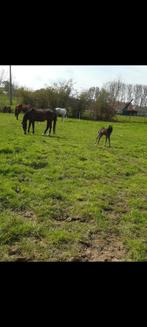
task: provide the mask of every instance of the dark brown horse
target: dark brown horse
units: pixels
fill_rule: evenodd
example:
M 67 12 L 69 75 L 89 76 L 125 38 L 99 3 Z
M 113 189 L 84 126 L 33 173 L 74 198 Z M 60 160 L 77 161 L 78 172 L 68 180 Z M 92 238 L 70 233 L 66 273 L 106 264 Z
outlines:
M 29 104 L 27 105 L 20 104 L 16 106 L 15 109 L 15 114 L 17 121 L 18 119 L 18 117 L 20 113 L 21 112 L 25 113 L 33 107 Z
M 104 134 L 106 136 L 105 145 L 106 145 L 108 139 L 109 141 L 109 148 L 110 146 L 110 136 L 113 130 L 113 128 L 110 124 L 108 127 L 109 128 L 104 128 L 104 127 L 99 130 L 98 133 L 96 140 L 96 143 L 100 144 L 99 143 L 101 138 Z
M 47 126 L 43 134 L 45 135 L 48 129 L 50 128 L 49 132 L 49 136 L 51 134 L 52 126 L 52 120 L 53 122 L 53 133 L 55 134 L 56 123 L 57 119 L 57 115 L 56 111 L 55 111 L 51 109 L 35 109 L 33 108 L 31 109 L 25 113 L 23 118 L 22 125 L 24 132 L 24 134 L 26 134 L 27 128 L 27 121 L 29 121 L 28 132 L 29 133 L 31 125 L 32 123 L 32 129 L 34 134 L 35 121 L 39 121 L 39 122 L 43 121 L 47 121 Z

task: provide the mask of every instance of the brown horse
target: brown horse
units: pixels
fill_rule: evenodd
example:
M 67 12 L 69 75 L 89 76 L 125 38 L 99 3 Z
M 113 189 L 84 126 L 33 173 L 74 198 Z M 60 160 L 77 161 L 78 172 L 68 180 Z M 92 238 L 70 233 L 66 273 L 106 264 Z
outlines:
M 18 104 L 20 105 L 16 105 L 15 110 L 15 114 L 17 121 L 18 119 L 18 117 L 20 113 L 21 112 L 25 113 L 33 107 L 29 104 L 28 105 Z
M 106 136 L 105 145 L 106 145 L 108 139 L 109 141 L 109 148 L 110 146 L 110 136 L 113 130 L 113 128 L 110 124 L 108 127 L 109 128 L 104 128 L 104 127 L 99 130 L 98 133 L 96 140 L 96 143 L 100 144 L 99 143 L 101 138 L 104 134 Z
M 24 134 L 26 134 L 27 128 L 27 122 L 29 119 L 28 134 L 32 123 L 32 129 L 34 134 L 35 121 L 47 121 L 47 126 L 43 134 L 45 135 L 48 129 L 50 128 L 49 132 L 49 136 L 51 134 L 52 124 L 52 120 L 53 122 L 53 133 L 55 134 L 56 123 L 57 119 L 57 114 L 55 110 L 49 109 L 35 109 L 33 108 L 31 109 L 25 113 L 23 118 L 22 125 L 24 132 Z

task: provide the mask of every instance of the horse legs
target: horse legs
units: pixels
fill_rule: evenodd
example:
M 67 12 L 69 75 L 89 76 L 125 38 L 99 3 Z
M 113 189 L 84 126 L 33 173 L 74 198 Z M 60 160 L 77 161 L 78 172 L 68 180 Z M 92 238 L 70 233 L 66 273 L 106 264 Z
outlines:
M 52 128 L 52 120 L 50 123 L 50 124 L 49 136 L 50 136 Z
M 35 122 L 33 121 L 32 121 L 32 131 L 34 135 Z
M 95 143 L 99 144 L 100 140 L 102 136 L 103 135 L 98 135 L 97 138 L 97 142 Z
M 31 121 L 29 120 L 28 133 L 30 132 Z
M 47 126 L 43 134 L 44 136 L 49 128 L 50 124 L 50 123 L 51 122 L 47 121 Z
M 52 121 L 49 121 L 48 123 L 48 127 L 49 131 L 47 135 L 50 136 L 52 128 Z
M 108 139 L 109 142 L 109 148 L 110 146 L 110 136 L 106 136 L 105 147 Z
M 106 134 L 105 145 L 106 147 L 107 140 L 108 138 Z

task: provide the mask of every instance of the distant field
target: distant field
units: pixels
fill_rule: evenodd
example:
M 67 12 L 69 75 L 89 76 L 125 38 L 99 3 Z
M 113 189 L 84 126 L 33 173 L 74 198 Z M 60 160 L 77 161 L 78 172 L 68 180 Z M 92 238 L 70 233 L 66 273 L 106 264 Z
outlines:
M 135 122 L 119 122 L 113 123 L 112 148 L 104 147 L 104 138 L 97 147 L 95 143 L 96 133 L 100 127 L 109 125 L 105 122 L 97 122 L 69 119 L 62 123 L 61 118 L 58 118 L 56 136 L 40 136 L 45 127 L 45 123 L 36 123 L 36 134 L 24 135 L 21 126 L 22 115 L 17 122 L 13 114 L 0 114 L 0 260 L 7 261 L 87 261 L 116 261 L 120 260 L 131 261 L 142 261 L 147 260 L 147 125 L 144 121 L 139 119 Z
M 147 117 L 139 116 L 129 116 L 117 115 L 115 118 L 116 121 L 123 122 L 128 122 L 133 123 L 131 122 L 141 123 L 139 122 L 147 123 Z

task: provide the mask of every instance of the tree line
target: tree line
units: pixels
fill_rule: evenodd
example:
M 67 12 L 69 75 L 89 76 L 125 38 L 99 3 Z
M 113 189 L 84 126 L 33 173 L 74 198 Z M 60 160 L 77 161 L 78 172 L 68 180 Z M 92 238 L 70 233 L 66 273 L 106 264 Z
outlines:
M 143 85 L 138 85 L 126 84 L 120 81 L 114 81 L 106 83 L 101 88 L 97 87 L 92 87 L 86 90 L 78 92 L 74 88 L 74 84 L 72 80 L 62 82 L 56 83 L 55 82 L 52 86 L 48 86 L 34 91 L 23 87 L 19 87 L 13 84 L 12 87 L 13 99 L 15 98 L 16 103 L 30 104 L 34 107 L 39 108 L 49 108 L 62 107 L 67 109 L 68 115 L 69 117 L 96 120 L 112 120 L 117 112 L 118 104 L 122 106 L 133 98 L 134 105 L 141 107 L 147 107 L 147 86 Z M 2 81 L 0 78 L 0 97 L 2 94 L 9 95 L 9 81 Z

